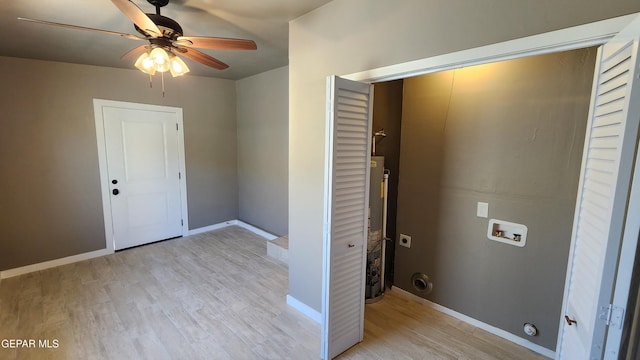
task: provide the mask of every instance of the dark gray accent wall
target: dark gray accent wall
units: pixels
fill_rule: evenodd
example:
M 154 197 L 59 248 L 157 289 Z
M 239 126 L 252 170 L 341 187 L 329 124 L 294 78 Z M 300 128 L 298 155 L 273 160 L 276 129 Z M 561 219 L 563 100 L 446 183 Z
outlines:
M 178 78 L 165 77 L 166 96 L 162 98 L 159 77 L 155 77 L 153 88 L 149 88 L 149 78 L 139 71 L 0 57 L 0 75 L 4 84 L 0 101 L 0 180 L 0 271 L 106 248 L 100 189 L 93 98 L 183 107 L 189 220 L 189 228 L 194 229 L 238 218 L 235 87 L 235 81 L 189 76 Z
M 392 240 L 396 240 L 396 217 L 399 168 L 402 112 L 403 90 L 403 79 L 374 84 L 373 127 L 374 132 L 384 129 L 387 136 L 383 138 L 378 137 L 376 141 L 376 155 L 385 156 L 384 167 L 390 171 L 388 185 L 387 237 Z M 394 241 L 387 242 L 385 276 L 388 284 L 393 279 Z
M 555 349 L 562 298 L 595 59 L 595 48 L 526 58 L 404 79 L 404 90 L 397 225 L 397 232 L 412 235 L 411 249 L 396 246 L 394 285 L 451 309 L 522 337 L 550 349 Z M 522 248 L 487 239 L 488 221 L 491 217 L 528 226 L 526 246 Z M 433 290 L 428 296 L 413 288 L 410 278 L 416 272 L 427 274 L 433 281 Z M 524 322 L 534 323 L 540 331 L 538 337 L 527 337 L 522 330 Z M 476 206 L 478 201 L 489 203 L 489 218 L 476 217 Z

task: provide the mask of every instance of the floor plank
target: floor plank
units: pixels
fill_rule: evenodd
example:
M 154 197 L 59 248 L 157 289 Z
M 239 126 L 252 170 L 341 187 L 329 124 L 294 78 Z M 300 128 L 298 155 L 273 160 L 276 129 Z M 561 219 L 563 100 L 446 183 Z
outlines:
M 288 274 L 286 264 L 268 257 L 264 239 L 238 226 L 127 250 L 106 256 L 3 280 L 0 284 L 0 339 L 58 340 L 58 348 L 0 348 L 0 359 L 317 359 L 320 353 L 320 325 L 286 305 Z M 365 340 L 341 355 L 341 359 L 544 359 L 530 351 L 438 312 L 389 292 L 380 302 L 365 306 Z

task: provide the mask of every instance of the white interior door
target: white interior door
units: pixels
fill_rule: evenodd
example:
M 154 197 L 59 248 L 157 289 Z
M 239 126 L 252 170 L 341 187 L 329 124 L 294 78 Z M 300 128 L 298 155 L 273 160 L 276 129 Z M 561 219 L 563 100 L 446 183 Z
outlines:
M 326 155 L 325 205 L 323 261 L 323 285 L 321 358 L 331 359 L 362 340 L 364 332 L 364 294 L 368 212 L 370 160 L 370 144 L 373 91 L 372 85 L 352 81 L 333 76 L 328 78 L 327 89 L 327 141 L 328 145 Z
M 109 209 L 109 217 L 105 214 L 107 228 L 111 226 L 114 249 L 117 250 L 183 235 L 183 208 L 181 158 L 181 131 L 181 111 L 175 108 L 157 107 L 140 104 L 100 104 L 104 140 L 106 175 Z
M 563 307 L 565 318 L 561 323 L 557 353 L 558 359 L 601 359 L 603 355 L 604 341 L 607 334 L 608 307 L 612 300 L 613 284 L 619 258 L 619 253 L 630 186 L 631 172 L 635 157 L 640 109 L 638 81 L 638 40 L 640 33 L 640 17 L 609 42 L 600 48 L 597 61 L 579 190 L 577 200 L 572 243 L 569 260 Z M 632 271 L 621 267 L 620 271 Z

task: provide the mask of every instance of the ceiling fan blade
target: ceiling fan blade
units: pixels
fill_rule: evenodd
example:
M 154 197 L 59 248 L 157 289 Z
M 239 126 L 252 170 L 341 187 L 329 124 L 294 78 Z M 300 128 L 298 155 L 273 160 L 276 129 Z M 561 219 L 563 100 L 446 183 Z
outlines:
M 136 4 L 129 0 L 111 0 L 119 9 L 123 13 L 141 29 L 150 34 L 156 37 L 162 36 L 162 32 L 156 25 Z
M 137 36 L 129 34 L 111 31 L 93 28 L 79 26 L 59 23 L 53 22 L 34 19 L 18 17 L 17 19 L 19 20 L 36 23 L 47 25 L 51 25 L 66 28 L 80 30 L 90 31 L 119 36 L 131 39 L 138 40 L 147 40 L 147 39 Z
M 151 45 L 141 45 L 129 51 L 120 57 L 124 60 L 134 59 L 138 57 L 144 53 L 145 52 L 149 50 L 150 46 Z
M 190 59 L 211 67 L 221 70 L 223 70 L 229 67 L 228 65 L 208 55 L 196 50 L 184 47 L 177 47 L 179 53 L 184 56 Z
M 229 38 L 211 37 L 195 37 L 181 36 L 176 39 L 177 44 L 187 46 L 198 48 L 229 50 L 256 50 L 257 46 L 254 41 L 250 40 Z

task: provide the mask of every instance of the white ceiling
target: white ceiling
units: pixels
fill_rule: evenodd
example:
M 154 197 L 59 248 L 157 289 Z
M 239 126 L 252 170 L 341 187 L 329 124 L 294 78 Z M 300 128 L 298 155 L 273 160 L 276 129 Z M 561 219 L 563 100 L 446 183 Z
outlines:
M 0 56 L 6 56 L 133 69 L 132 61 L 122 60 L 121 56 L 131 49 L 144 43 L 138 41 L 106 34 L 57 27 L 19 21 L 17 16 L 138 35 L 129 19 L 109 0 L 0 0 L 0 33 L 5 35 L 0 51 Z M 185 59 L 193 75 L 233 79 L 240 79 L 288 64 L 288 21 L 325 4 L 331 0 L 170 0 L 169 4 L 161 9 L 161 14 L 179 22 L 186 36 L 204 36 L 251 39 L 257 43 L 258 51 L 240 51 L 200 50 L 230 65 L 226 70 L 217 70 Z M 154 14 L 155 8 L 145 0 L 132 1 L 145 12 Z

